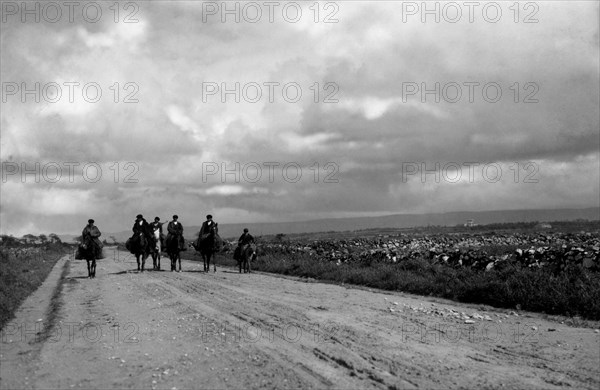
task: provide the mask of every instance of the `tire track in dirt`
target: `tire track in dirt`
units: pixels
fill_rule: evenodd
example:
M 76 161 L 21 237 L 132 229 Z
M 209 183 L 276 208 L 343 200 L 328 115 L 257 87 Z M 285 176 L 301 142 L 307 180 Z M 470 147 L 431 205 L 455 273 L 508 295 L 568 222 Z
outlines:
M 439 386 L 448 384 L 436 378 L 446 378 L 449 371 L 459 369 L 469 372 L 468 367 L 477 365 L 484 374 L 490 367 L 494 367 L 501 379 L 508 383 L 523 383 L 529 386 L 548 387 L 539 383 L 540 379 L 551 384 L 555 382 L 564 385 L 562 380 L 548 382 L 543 375 L 535 375 L 525 371 L 539 369 L 548 373 L 560 371 L 561 360 L 550 361 L 534 353 L 514 352 L 520 359 L 515 360 L 513 356 L 508 362 L 502 357 L 498 357 L 488 351 L 496 345 L 491 341 L 478 341 L 487 347 L 484 353 L 466 353 L 458 366 L 454 364 L 442 364 L 442 359 L 426 359 L 425 362 L 438 362 L 433 365 L 421 362 L 414 364 L 411 356 L 414 352 L 415 346 L 411 348 L 402 348 L 406 343 L 396 344 L 394 354 L 380 354 L 376 358 L 372 353 L 373 348 L 381 347 L 380 343 L 368 343 L 369 339 L 380 340 L 386 336 L 382 333 L 391 333 L 389 328 L 378 326 L 371 321 L 365 321 L 369 326 L 365 327 L 346 320 L 345 332 L 341 342 L 337 337 L 330 337 L 336 346 L 327 346 L 327 352 L 312 345 L 312 352 L 318 358 L 348 371 L 348 375 L 357 377 L 363 380 L 367 379 L 390 386 L 408 387 L 417 386 L 420 378 L 427 377 Z M 236 315 L 235 317 L 250 324 L 267 325 L 271 321 L 283 318 L 292 319 L 306 330 L 314 328 L 315 322 L 303 315 L 304 311 L 317 308 L 310 306 L 289 310 L 302 299 L 286 299 L 287 295 L 270 296 L 254 290 L 247 292 L 238 280 L 228 279 L 226 288 L 219 282 L 215 285 L 228 291 L 222 293 L 221 299 L 226 302 L 232 290 L 243 296 L 250 296 L 259 300 L 261 308 L 276 313 L 286 313 L 282 317 L 272 316 L 266 321 L 262 312 L 257 315 Z M 433 355 L 442 355 L 450 358 L 455 345 L 436 342 L 435 335 L 433 340 L 421 337 L 420 344 L 438 349 Z M 326 309 L 319 314 L 321 321 L 345 320 L 337 313 L 328 317 Z M 469 377 L 474 383 L 487 384 L 487 379 L 480 373 Z M 597 382 L 598 378 L 593 376 L 592 371 L 582 370 L 588 374 L 581 377 L 585 382 Z M 230 313 L 244 309 L 231 304 L 223 310 Z M 398 373 L 414 377 L 414 381 L 405 378 L 400 381 L 397 377 Z M 411 316 L 403 316 L 402 321 L 415 321 Z M 521 371 L 522 377 L 516 382 L 513 377 Z M 428 348 L 423 348 L 422 353 L 428 355 Z M 535 349 L 536 345 L 532 344 L 527 347 Z M 427 327 L 426 321 L 419 323 Z M 304 341 L 304 349 L 309 349 Z M 553 369 L 548 363 L 557 366 Z M 178 284 L 181 278 L 176 276 Z M 209 283 L 216 280 L 209 278 Z M 247 278 L 254 275 L 243 275 Z M 374 338 L 374 330 L 378 333 Z M 456 325 L 455 321 L 448 324 Z M 310 284 L 300 283 L 305 286 Z

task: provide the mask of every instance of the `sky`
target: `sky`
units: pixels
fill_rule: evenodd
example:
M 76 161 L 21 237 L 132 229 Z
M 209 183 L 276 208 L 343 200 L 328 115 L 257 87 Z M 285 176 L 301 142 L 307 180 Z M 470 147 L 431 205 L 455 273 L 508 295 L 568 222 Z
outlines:
M 77 3 L 1 2 L 0 73 L 2 84 L 0 156 L 2 163 L 0 230 L 2 234 L 78 233 L 92 217 L 103 232 L 129 230 L 137 214 L 166 221 L 175 213 L 184 225 L 200 225 L 208 213 L 219 223 L 276 222 L 392 214 L 517 209 L 598 207 L 600 196 L 599 4 L 594 1 L 482 2 L 412 2 L 392 1 L 254 2 L 150 1 Z

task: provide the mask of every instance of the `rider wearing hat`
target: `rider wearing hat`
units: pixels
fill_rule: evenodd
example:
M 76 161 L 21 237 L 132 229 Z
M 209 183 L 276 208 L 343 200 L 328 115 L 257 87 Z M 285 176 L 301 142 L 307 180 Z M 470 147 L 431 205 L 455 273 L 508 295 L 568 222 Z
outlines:
M 91 246 L 92 250 L 90 252 L 95 259 L 99 259 L 103 258 L 102 249 L 103 245 L 99 239 L 101 233 L 98 228 L 94 225 L 95 221 L 92 219 L 88 219 L 88 225 L 85 226 L 82 232 L 82 243 Z
M 254 243 L 254 239 L 252 235 L 249 234 L 249 230 L 247 228 L 243 228 L 243 233 L 238 240 L 238 245 L 234 253 L 234 259 L 237 260 L 240 258 L 243 248 L 247 245 Z
M 238 241 L 238 245 L 241 246 L 248 245 L 246 244 L 254 243 L 254 239 L 252 235 L 250 235 L 249 230 L 246 228 L 243 229 L 243 233 L 240 237 Z
M 138 214 L 134 223 L 132 230 L 134 234 L 134 236 L 138 235 L 142 235 L 146 240 L 152 240 L 153 238 L 152 230 L 151 230 L 150 226 L 147 222 L 143 217 L 142 214 Z
M 210 214 L 206 216 L 207 221 L 203 222 L 200 232 L 200 237 L 204 237 L 206 235 L 210 234 L 210 230 L 214 227 L 215 229 L 215 233 L 218 233 L 218 223 L 217 223 L 212 220 L 212 214 L 211 216 Z
M 173 221 L 169 222 L 167 230 L 168 230 L 168 234 L 167 239 L 169 240 L 171 236 L 176 236 L 178 240 L 180 250 L 185 250 L 185 242 L 183 236 L 183 227 L 179 221 L 178 223 L 178 216 L 173 214 Z

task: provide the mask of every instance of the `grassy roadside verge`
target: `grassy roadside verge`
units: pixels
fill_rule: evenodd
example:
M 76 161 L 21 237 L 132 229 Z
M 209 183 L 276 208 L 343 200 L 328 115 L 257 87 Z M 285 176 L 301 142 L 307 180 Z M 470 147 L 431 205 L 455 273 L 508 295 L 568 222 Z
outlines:
M 485 304 L 501 308 L 519 309 L 556 315 L 579 316 L 591 320 L 600 320 L 600 273 L 587 271 L 580 266 L 558 274 L 552 274 L 549 270 L 511 267 L 500 270 L 494 270 L 483 272 L 467 268 L 452 268 L 436 264 L 431 264 L 425 259 L 415 259 L 396 264 L 384 263 L 374 263 L 370 265 L 363 265 L 355 263 L 345 263 L 338 265 L 333 262 L 323 261 L 302 253 L 290 254 L 266 253 L 253 264 L 253 269 L 266 272 L 313 278 L 319 280 L 359 285 L 386 290 L 399 291 L 454 300 L 459 302 Z
M 35 245 L 0 249 L 0 329 L 13 318 L 16 311 L 23 301 L 42 284 L 58 260 L 64 255 L 72 252 L 72 247 L 62 244 L 48 244 L 43 246 Z

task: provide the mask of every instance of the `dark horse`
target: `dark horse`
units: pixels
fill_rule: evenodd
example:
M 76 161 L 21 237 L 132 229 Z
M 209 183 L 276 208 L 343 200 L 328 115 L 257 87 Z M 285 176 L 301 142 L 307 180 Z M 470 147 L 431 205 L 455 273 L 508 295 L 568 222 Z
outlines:
M 241 273 L 243 268 L 244 273 L 250 273 L 250 267 L 251 261 L 255 261 L 257 256 L 256 249 L 256 245 L 252 243 L 246 245 L 242 248 L 240 257 L 238 261 L 239 271 Z
M 166 241 L 166 249 L 171 261 L 171 271 L 177 271 L 177 260 L 179 263 L 179 272 L 181 272 L 181 261 L 179 241 L 180 241 L 179 236 L 174 234 L 168 234 Z
M 79 247 L 79 256 L 85 259 L 87 263 L 88 274 L 88 278 L 95 278 L 96 270 L 96 259 L 100 259 L 103 258 L 102 252 L 102 248 L 96 244 L 91 236 L 87 235 L 83 239 L 82 243 Z
M 155 249 L 155 243 L 153 237 L 148 237 L 140 233 L 136 234 L 128 240 L 128 248 L 131 253 L 135 255 L 137 263 L 137 270 L 143 272 L 145 267 L 145 262 L 148 257 Z M 141 265 L 140 262 L 140 257 L 141 259 Z
M 220 243 L 220 239 L 217 233 L 216 228 L 216 224 L 212 224 L 210 228 L 209 233 L 199 236 L 198 242 L 195 246 L 196 250 L 200 252 L 203 259 L 204 265 L 204 271 L 209 273 L 210 267 L 210 261 L 212 256 L 213 258 L 214 253 L 218 251 Z M 214 272 L 216 272 L 216 264 L 213 259 Z

